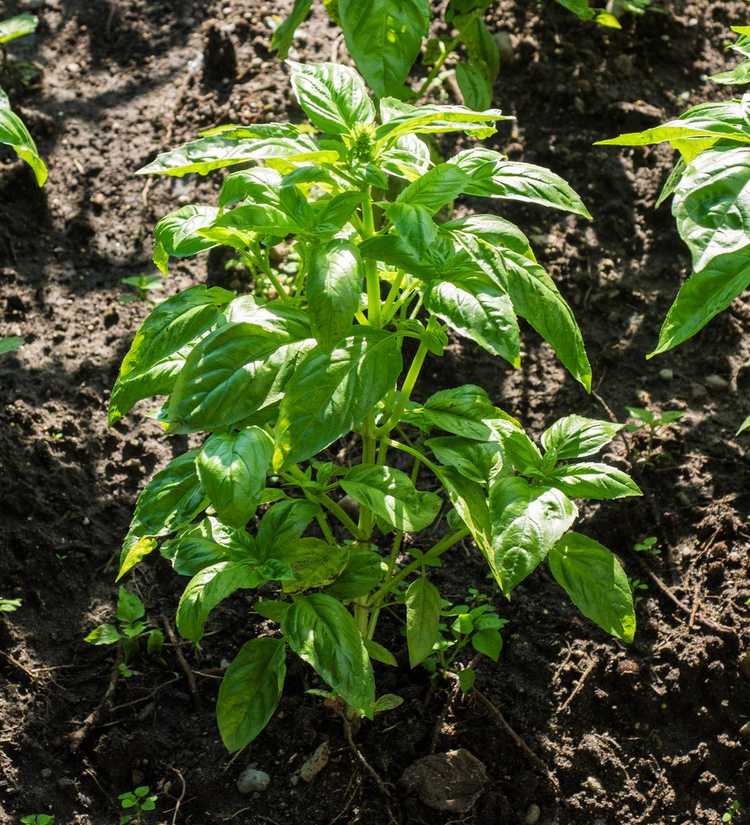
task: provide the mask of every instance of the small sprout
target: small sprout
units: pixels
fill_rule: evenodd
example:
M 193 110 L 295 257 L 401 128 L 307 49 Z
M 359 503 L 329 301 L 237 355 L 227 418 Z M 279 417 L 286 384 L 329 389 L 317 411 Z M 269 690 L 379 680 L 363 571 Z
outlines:
M 146 786 L 140 786 L 131 791 L 126 792 L 118 796 L 122 808 L 130 812 L 120 817 L 120 825 L 128 825 L 128 823 L 136 823 L 139 825 L 145 821 L 144 814 L 155 810 L 157 798 L 156 794 L 150 794 L 150 788 Z
M 730 823 L 734 821 L 734 817 L 740 813 L 741 807 L 739 801 L 735 799 L 731 801 L 729 807 L 722 817 L 722 822 L 726 823 Z
M 23 825 L 53 825 L 55 817 L 47 814 L 33 814 L 29 815 L 23 816 L 20 821 Z
M 636 553 L 653 557 L 659 557 L 661 554 L 661 549 L 658 545 L 656 536 L 648 536 L 641 541 L 635 544 L 633 548 Z
M 133 288 L 136 292 L 127 292 L 120 296 L 120 302 L 126 304 L 138 301 L 144 301 L 151 300 L 152 297 L 150 293 L 163 287 L 163 278 L 159 275 L 147 275 L 142 274 L 123 278 L 122 277 L 121 282 Z
M 681 420 L 686 415 L 684 411 L 675 410 L 660 412 L 650 410 L 646 408 L 626 407 L 629 416 L 634 419 L 637 423 L 626 425 L 625 430 L 632 432 L 638 431 L 647 427 L 652 433 L 659 429 L 675 423 Z
M 0 613 L 9 613 L 14 611 L 21 607 L 22 602 L 21 599 L 14 599 L 0 598 Z
M 20 336 L 8 336 L 6 337 L 0 337 L 0 355 L 18 350 L 25 343 L 25 339 Z

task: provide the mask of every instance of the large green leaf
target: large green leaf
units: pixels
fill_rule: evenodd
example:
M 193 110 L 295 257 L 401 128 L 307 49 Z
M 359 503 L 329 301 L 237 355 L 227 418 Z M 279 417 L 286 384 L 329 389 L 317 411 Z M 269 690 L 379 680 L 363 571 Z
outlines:
M 358 123 L 372 123 L 375 118 L 375 110 L 362 78 L 351 68 L 335 63 L 303 64 L 288 60 L 291 71 L 291 84 L 298 102 L 312 123 L 323 132 L 334 134 L 347 133 Z
M 375 697 L 374 677 L 369 657 L 359 630 L 351 614 L 340 602 L 327 594 L 317 593 L 295 599 L 282 621 L 282 631 L 290 646 L 302 659 L 312 666 L 326 683 L 348 704 L 369 718 L 373 716 Z
M 406 134 L 399 137 L 396 141 L 380 154 L 377 161 L 381 169 L 388 174 L 410 181 L 417 180 L 429 170 L 432 162 L 428 145 L 421 139 L 415 135 Z
M 263 636 L 245 643 L 225 672 L 219 691 L 217 703 L 217 722 L 224 746 L 231 752 L 239 751 L 254 740 L 266 726 L 277 707 L 283 691 L 286 672 L 286 644 L 281 640 Z
M 404 86 L 404 82 L 420 50 L 422 38 L 427 35 L 431 16 L 429 0 L 339 0 L 338 9 L 347 47 L 358 68 L 378 97 L 389 95 L 402 98 L 407 91 Z
M 400 531 L 416 532 L 423 529 L 433 522 L 441 506 L 440 497 L 434 493 L 417 490 L 409 476 L 397 469 L 383 465 L 361 464 L 354 467 L 341 479 L 340 484 L 347 494 L 363 506 L 369 509 L 391 526 Z
M 254 589 L 265 583 L 266 579 L 254 563 L 245 561 L 223 561 L 204 568 L 193 577 L 186 587 L 179 601 L 176 617 L 177 626 L 181 635 L 188 640 L 197 642 L 202 638 L 206 621 L 211 611 L 223 601 L 239 589 Z
M 218 202 L 220 208 L 224 209 L 246 200 L 254 203 L 280 207 L 280 188 L 283 180 L 281 174 L 273 169 L 265 167 L 254 167 L 229 174 L 224 178 L 219 195 Z
M 487 484 L 491 476 L 501 472 L 503 465 L 503 456 L 500 442 L 494 441 L 483 442 L 457 436 L 446 436 L 427 439 L 424 444 L 431 449 L 440 463 L 446 466 L 455 468 L 460 474 L 471 480 L 480 484 Z
M 295 0 L 293 8 L 291 12 L 274 31 L 272 38 L 271 45 L 272 49 L 276 49 L 280 58 L 286 58 L 291 47 L 296 29 L 305 21 L 310 13 L 312 6 L 312 0 Z
M 456 80 L 460 89 L 464 105 L 474 109 L 484 109 L 491 106 L 493 94 L 493 81 L 484 65 L 479 62 L 470 61 L 458 63 L 455 70 Z
M 315 537 L 308 537 L 291 541 L 283 545 L 279 544 L 273 558 L 288 566 L 292 573 L 292 577 L 285 581 L 283 586 L 285 592 L 294 592 L 324 587 L 332 583 L 345 568 L 350 552 L 348 546 L 334 546 L 323 540 Z
M 264 559 L 276 557 L 277 552 L 283 552 L 287 545 L 299 538 L 319 511 L 319 505 L 304 499 L 290 499 L 275 503 L 268 509 L 261 520 L 257 533 L 257 545 L 258 551 Z
M 520 366 L 520 334 L 513 305 L 508 295 L 483 274 L 473 276 L 456 277 L 450 280 L 438 280 L 430 283 L 425 291 L 425 307 L 447 323 L 458 334 L 474 341 L 490 353 L 504 358 L 515 367 Z
M 490 214 L 473 214 L 441 224 L 443 230 L 453 230 L 485 240 L 493 246 L 503 246 L 534 261 L 536 260 L 527 237 L 516 225 L 498 215 Z
M 189 204 L 163 217 L 156 225 L 154 232 L 155 241 L 153 255 L 153 261 L 163 274 L 167 274 L 169 257 L 188 257 L 215 246 L 215 242 L 198 234 L 198 230 L 211 226 L 217 218 L 218 209 L 212 206 L 196 204 Z
M 278 401 L 283 393 L 284 383 L 301 353 L 313 345 L 307 316 L 299 310 L 277 303 L 261 307 L 249 305 L 245 311 L 230 305 L 230 323 L 205 338 L 192 350 L 177 380 L 169 403 L 168 416 L 172 430 L 184 432 L 227 428 L 247 418 L 262 408 Z
M 350 600 L 365 596 L 372 592 L 381 582 L 385 573 L 385 565 L 379 553 L 374 550 L 364 547 L 354 546 L 345 567 L 330 586 L 325 589 L 327 593 L 340 600 Z
M 354 314 L 360 306 L 364 273 L 358 249 L 352 242 L 337 239 L 317 247 L 312 254 L 306 286 L 306 293 L 313 332 L 321 347 L 329 350 L 350 332 Z
M 581 612 L 607 632 L 626 643 L 632 642 L 636 627 L 636 621 L 631 590 L 627 576 L 620 563 L 612 553 L 594 540 L 574 532 L 569 533 L 551 549 L 548 560 L 552 574 Z
M 540 166 L 508 160 L 502 155 L 492 150 L 481 147 L 477 147 L 460 152 L 448 161 L 457 166 L 467 175 L 468 182 L 464 191 L 469 195 L 506 199 L 538 204 L 575 213 L 591 219 L 590 214 L 581 199 L 565 180 L 548 169 Z
M 360 329 L 330 352 L 315 348 L 300 362 L 286 387 L 286 393 L 280 407 L 275 437 L 277 447 L 274 462 L 276 469 L 286 463 L 296 463 L 315 455 L 364 420 L 374 407 L 393 386 L 403 367 L 399 337 L 385 331 Z
M 541 440 L 546 451 L 554 451 L 558 460 L 575 459 L 592 455 L 599 451 L 602 447 L 611 442 L 624 425 L 613 422 L 591 419 L 576 415 L 571 415 L 560 419 L 543 432 Z
M 491 565 L 492 562 L 491 529 L 491 521 L 486 490 L 483 486 L 476 482 L 467 478 L 452 467 L 440 468 L 439 477 L 453 505 L 456 512 L 469 530 L 480 551 Z
M 38 186 L 42 187 L 46 182 L 48 174 L 47 168 L 39 154 L 35 143 L 23 122 L 9 107 L 7 99 L 0 90 L 0 143 L 10 146 L 21 160 L 27 163 L 33 170 Z
M 420 577 L 412 582 L 406 592 L 405 600 L 406 604 L 406 634 L 410 665 L 413 669 L 431 654 L 434 644 L 438 641 L 441 605 L 441 596 L 437 588 L 426 577 Z
M 175 571 L 180 575 L 192 577 L 206 567 L 219 562 L 231 560 L 240 561 L 254 560 L 256 556 L 255 544 L 251 536 L 244 530 L 231 528 L 211 517 L 206 517 L 198 523 L 183 530 L 175 537 L 162 545 L 161 553 L 170 560 Z
M 628 475 L 621 470 L 599 462 L 584 462 L 558 467 L 546 476 L 548 482 L 572 498 L 580 498 L 598 500 L 605 500 L 642 495 L 642 491 Z
M 397 202 L 417 206 L 425 207 L 430 213 L 434 213 L 453 200 L 464 191 L 468 182 L 468 178 L 458 166 L 448 163 L 443 163 L 436 166 L 406 187 L 397 198 Z
M 175 295 L 158 305 L 145 320 L 139 329 L 122 363 L 109 403 L 108 420 L 111 425 L 124 416 L 136 402 L 145 398 L 169 393 L 191 349 L 209 330 L 223 322 L 221 310 L 235 297 L 232 293 L 217 287 L 209 288 L 199 284 Z
M 256 425 L 235 432 L 215 433 L 206 441 L 196 459 L 196 468 L 202 485 L 220 520 L 234 527 L 243 527 L 253 515 L 259 503 L 273 453 L 273 442 L 266 432 Z
M 490 505 L 492 552 L 491 567 L 500 587 L 506 596 L 542 562 L 556 542 L 570 529 L 577 515 L 577 507 L 560 491 L 548 486 L 532 485 L 520 477 L 498 478 L 490 487 Z
M 38 25 L 38 16 L 26 13 L 23 13 L 0 21 L 0 45 L 3 45 L 15 39 L 32 34 L 36 29 Z

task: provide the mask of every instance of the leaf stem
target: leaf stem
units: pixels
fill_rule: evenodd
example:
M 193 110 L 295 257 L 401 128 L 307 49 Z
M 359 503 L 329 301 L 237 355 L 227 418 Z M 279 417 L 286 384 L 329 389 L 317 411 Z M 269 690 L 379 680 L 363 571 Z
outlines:
M 368 306 L 368 319 L 371 326 L 377 328 L 381 327 L 381 310 L 380 281 L 376 261 L 368 259 L 365 264 Z M 368 187 L 362 205 L 362 223 L 365 237 L 371 237 L 375 232 L 374 217 L 371 193 Z
M 419 346 L 395 401 L 393 409 L 385 423 L 375 432 L 377 436 L 387 435 L 398 422 L 403 411 L 410 398 L 412 392 L 417 381 L 428 351 L 428 349 L 424 341 L 420 340 Z
M 417 100 L 423 97 L 429 89 L 439 73 L 448 57 L 456 48 L 461 38 L 457 35 L 446 45 L 443 51 L 436 61 L 431 70 L 418 90 L 416 94 Z

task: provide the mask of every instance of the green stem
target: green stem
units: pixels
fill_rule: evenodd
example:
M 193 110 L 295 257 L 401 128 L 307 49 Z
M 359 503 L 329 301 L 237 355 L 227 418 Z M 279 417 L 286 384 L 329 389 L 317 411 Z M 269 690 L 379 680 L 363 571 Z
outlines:
M 277 276 L 273 271 L 264 253 L 257 255 L 256 261 L 265 275 L 270 280 L 280 299 L 284 299 L 289 297 L 287 292 Z M 248 261 L 247 256 L 243 254 L 241 257 L 246 266 L 253 260 Z
M 316 519 L 327 542 L 332 545 L 336 545 L 336 541 L 330 527 L 325 513 L 320 512 L 316 515 Z
M 381 328 L 381 310 L 380 281 L 376 261 L 368 259 L 365 264 L 368 306 L 368 318 L 370 325 L 376 328 Z M 371 195 L 369 189 L 365 194 L 362 206 L 363 230 L 365 237 L 371 237 L 375 232 L 374 215 Z
M 392 439 L 388 439 L 388 446 L 402 451 L 421 461 L 427 467 L 440 479 L 440 468 L 418 450 L 412 447 Z
M 420 341 L 420 343 L 401 388 L 397 396 L 393 409 L 387 420 L 376 432 L 377 436 L 387 435 L 391 430 L 399 421 L 404 409 L 410 398 L 412 392 L 417 381 L 428 351 L 428 349 L 424 341 Z
M 338 503 L 331 499 L 327 494 L 323 494 L 319 498 L 320 503 L 329 510 L 354 537 L 359 541 L 366 541 L 369 539 Z
M 446 45 L 444 51 L 438 58 L 432 69 L 415 95 L 419 99 L 425 95 L 439 73 L 448 57 L 456 48 L 461 39 L 457 35 Z
M 399 296 L 401 285 L 406 274 L 403 270 L 399 269 L 383 304 L 381 316 L 385 325 L 389 322 L 395 313 L 395 311 L 392 312 L 394 303 Z

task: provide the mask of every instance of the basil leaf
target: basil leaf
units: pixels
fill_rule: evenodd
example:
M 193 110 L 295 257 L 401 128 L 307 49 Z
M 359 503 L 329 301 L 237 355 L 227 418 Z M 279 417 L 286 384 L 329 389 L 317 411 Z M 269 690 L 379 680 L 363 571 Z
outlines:
M 362 78 L 351 68 L 333 63 L 303 64 L 292 61 L 286 61 L 291 69 L 291 83 L 298 102 L 313 124 L 321 131 L 332 134 L 348 133 L 357 123 L 372 123 L 375 118 L 375 111 Z
M 471 640 L 472 646 L 476 651 L 485 655 L 497 662 L 503 646 L 503 639 L 498 630 L 492 629 L 485 629 L 477 632 L 472 635 Z
M 465 63 L 461 62 L 456 65 L 456 78 L 463 100 L 464 105 L 473 109 L 486 109 L 492 104 L 493 82 L 486 67 L 477 61 Z
M 541 439 L 545 451 L 554 451 L 558 460 L 575 459 L 592 455 L 599 451 L 602 447 L 611 442 L 622 429 L 624 425 L 617 423 L 586 418 L 578 415 L 572 415 L 560 419 L 543 432 Z
M 210 288 L 200 285 L 188 289 L 159 304 L 142 323 L 122 363 L 109 403 L 108 420 L 110 425 L 122 418 L 136 402 L 145 398 L 170 393 L 190 350 L 203 335 L 223 321 L 220 310 L 234 298 L 232 293 L 217 287 Z
M 282 184 L 282 177 L 276 170 L 264 167 L 258 167 L 228 174 L 223 181 L 219 195 L 218 202 L 220 208 L 225 209 L 246 200 L 252 201 L 253 203 L 279 207 L 280 205 L 279 190 Z
M 559 467 L 547 475 L 548 482 L 571 498 L 581 498 L 597 500 L 607 500 L 642 495 L 642 491 L 628 475 L 620 470 L 605 464 L 594 462 L 585 462 L 576 464 Z
M 349 556 L 349 549 L 344 546 L 334 546 L 318 538 L 310 537 L 296 540 L 285 545 L 279 545 L 274 558 L 289 566 L 294 576 L 283 583 L 284 592 L 293 592 L 326 586 L 332 583 L 345 567 Z
M 253 515 L 258 506 L 273 453 L 273 442 L 264 430 L 254 425 L 236 432 L 214 434 L 206 441 L 196 459 L 197 472 L 204 489 L 220 520 L 234 527 L 243 527 Z
M 536 259 L 525 234 L 514 224 L 500 216 L 488 214 L 476 214 L 446 222 L 441 225 L 443 230 L 453 230 L 483 239 L 493 246 L 503 246 L 534 261 Z
M 295 599 L 282 621 L 282 632 L 292 649 L 305 661 L 312 666 L 325 682 L 348 704 L 369 718 L 373 718 L 375 697 L 374 677 L 369 657 L 359 630 L 352 616 L 340 602 L 326 594 L 318 593 Z
M 197 643 L 203 636 L 205 624 L 211 611 L 223 601 L 239 589 L 252 589 L 260 587 L 266 580 L 253 562 L 223 561 L 204 568 L 193 577 L 186 587 L 179 601 L 176 617 L 177 628 L 184 638 Z
M 338 9 L 347 47 L 361 73 L 377 96 L 391 95 L 402 97 L 407 91 L 404 87 L 404 82 L 419 53 L 422 39 L 428 32 L 431 14 L 428 0 L 339 0 Z
M 479 112 L 462 106 L 450 106 L 430 104 L 415 107 L 389 96 L 380 100 L 380 110 L 382 123 L 376 130 L 376 138 L 382 146 L 390 146 L 396 140 L 406 134 L 420 134 L 443 133 L 461 131 L 480 139 L 490 137 L 495 131 L 494 123 L 514 118 L 502 115 L 501 110 L 491 109 Z
M 9 107 L 5 96 L 0 93 L 0 143 L 10 146 L 19 158 L 29 165 L 34 173 L 38 187 L 44 186 L 48 176 L 47 168 L 40 156 L 34 140 L 23 122 Z
M 482 442 L 455 436 L 449 436 L 429 439 L 424 442 L 432 451 L 440 462 L 445 465 L 454 468 L 465 477 L 480 484 L 487 484 L 491 475 L 495 475 L 501 471 L 503 464 L 503 458 L 501 446 L 498 442 Z
M 561 177 L 544 167 L 508 160 L 495 151 L 481 147 L 461 151 L 448 162 L 458 166 L 467 176 L 468 182 L 464 191 L 469 195 L 513 200 L 541 205 L 575 213 L 590 219 L 591 215 L 576 192 Z
M 220 686 L 216 709 L 218 726 L 222 740 L 228 751 L 237 752 L 256 739 L 269 722 L 279 703 L 283 690 L 286 673 L 286 646 L 283 640 L 265 637 L 246 642 L 227 669 Z
M 548 562 L 553 576 L 583 614 L 613 636 L 627 643 L 632 642 L 636 626 L 636 621 L 631 590 L 626 574 L 617 558 L 607 549 L 595 541 L 581 534 L 570 532 L 550 550 Z
M 430 170 L 414 181 L 401 192 L 397 199 L 396 203 L 408 204 L 414 206 L 421 206 L 427 209 L 430 213 L 434 213 L 452 201 L 464 191 L 469 179 L 459 167 L 448 163 L 442 163 Z
M 305 499 L 292 499 L 278 502 L 270 507 L 263 516 L 258 529 L 256 538 L 258 549 L 264 559 L 274 558 L 278 550 L 283 551 L 287 545 L 300 537 L 304 532 L 319 510 L 319 506 Z
M 385 150 L 380 153 L 378 160 L 381 169 L 388 174 L 410 181 L 416 180 L 421 176 L 427 173 L 431 165 L 430 150 L 426 143 L 415 135 L 404 134 Z
M 349 241 L 335 240 L 317 247 L 313 252 L 306 287 L 306 297 L 308 301 L 313 333 L 321 347 L 329 350 L 351 331 L 354 314 L 359 307 L 363 288 L 364 271 L 357 247 Z
M 441 604 L 441 598 L 438 590 L 426 577 L 420 577 L 412 582 L 407 589 L 405 598 L 406 606 L 406 633 L 410 667 L 414 668 L 430 656 L 434 645 L 438 640 Z
M 446 466 L 440 470 L 438 475 L 446 490 L 456 512 L 470 532 L 479 549 L 488 561 L 492 562 L 490 511 L 486 492 L 482 485 L 463 476 L 456 470 Z
M 32 34 L 36 30 L 38 23 L 38 16 L 26 13 L 23 13 L 0 21 L 0 44 L 3 45 L 15 39 Z
M 368 508 L 392 527 L 400 531 L 416 532 L 425 528 L 432 523 L 440 510 L 441 498 L 434 493 L 417 490 L 408 475 L 397 469 L 388 466 L 369 464 L 361 464 L 353 467 L 339 483 L 346 493 L 363 506 Z
M 571 527 L 577 515 L 577 507 L 560 491 L 548 486 L 533 486 L 520 477 L 497 479 L 490 487 L 490 506 L 492 551 L 491 568 L 505 597 L 543 561 L 552 547 Z
M 393 386 L 402 369 L 400 343 L 397 335 L 377 330 L 362 329 L 346 339 L 330 353 L 315 348 L 301 361 L 286 388 L 286 393 L 280 407 L 275 436 L 276 446 L 274 465 L 277 469 L 285 463 L 297 463 L 318 453 L 365 419 L 374 406 Z
M 145 606 L 138 596 L 129 592 L 122 585 L 118 590 L 118 598 L 116 616 L 119 621 L 128 624 L 130 624 L 145 616 Z
M 164 274 L 168 273 L 169 257 L 188 257 L 215 246 L 215 242 L 198 234 L 198 230 L 212 225 L 216 219 L 218 208 L 206 205 L 189 204 L 163 217 L 157 224 L 154 230 L 155 243 L 153 254 L 153 260 L 158 269 Z
M 174 570 L 180 575 L 192 577 L 206 567 L 221 561 L 234 560 L 255 560 L 255 544 L 252 538 L 246 531 L 228 527 L 214 518 L 203 518 L 198 524 L 188 528 L 162 546 L 161 551 L 162 555 L 171 560 Z
M 372 549 L 353 547 L 345 567 L 330 586 L 326 587 L 326 592 L 339 600 L 346 601 L 366 596 L 378 586 L 384 577 L 384 565 L 380 554 Z

